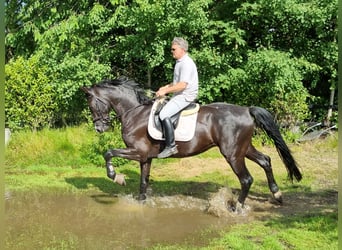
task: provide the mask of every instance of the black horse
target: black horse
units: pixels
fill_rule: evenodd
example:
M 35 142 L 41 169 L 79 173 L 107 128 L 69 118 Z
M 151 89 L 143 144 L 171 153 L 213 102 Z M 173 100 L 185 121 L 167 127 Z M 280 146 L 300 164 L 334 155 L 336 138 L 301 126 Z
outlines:
M 232 206 L 233 211 L 238 206 L 242 208 L 253 180 L 245 164 L 246 157 L 261 166 L 265 171 L 270 190 L 277 201 L 282 202 L 282 195 L 273 176 L 270 157 L 258 151 L 252 144 L 252 137 L 256 126 L 262 128 L 274 142 L 278 152 L 287 170 L 290 179 L 300 181 L 302 177 L 297 165 L 281 135 L 270 113 L 261 107 L 245 107 L 223 103 L 213 103 L 206 105 L 202 105 L 199 110 L 194 139 L 186 142 L 177 142 L 179 152 L 173 156 L 178 158 L 191 156 L 199 154 L 215 146 L 219 147 L 220 151 L 239 179 L 241 186 L 241 191 L 238 198 L 238 202 Z M 110 127 L 110 110 L 114 110 L 122 125 L 122 137 L 126 147 L 122 149 L 109 149 L 104 156 L 106 162 L 107 176 L 120 184 L 125 184 L 124 180 L 116 180 L 117 176 L 111 161 L 111 157 L 122 157 L 126 159 L 138 161 L 141 169 L 140 190 L 139 199 L 146 200 L 146 192 L 149 182 L 149 178 L 152 159 L 156 157 L 165 145 L 163 141 L 154 140 L 149 136 L 147 126 L 153 101 L 147 97 L 137 83 L 127 78 L 122 77 L 114 80 L 105 80 L 90 87 L 81 87 L 86 94 L 96 131 L 102 133 Z

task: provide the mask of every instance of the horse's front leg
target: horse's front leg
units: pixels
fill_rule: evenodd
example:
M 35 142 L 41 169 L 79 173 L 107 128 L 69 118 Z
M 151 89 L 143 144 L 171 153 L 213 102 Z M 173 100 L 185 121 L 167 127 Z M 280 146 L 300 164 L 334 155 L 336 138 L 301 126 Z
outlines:
M 144 162 L 140 162 L 141 177 L 140 182 L 140 187 L 139 200 L 145 200 L 146 198 L 147 188 L 149 184 L 150 171 L 152 159 L 151 158 Z
M 125 180 L 123 175 L 120 175 L 116 174 L 114 167 L 112 164 L 112 160 L 110 160 L 114 157 L 121 157 L 126 159 L 140 161 L 140 156 L 136 150 L 132 148 L 128 148 L 124 149 L 111 149 L 106 152 L 104 156 L 104 157 L 106 164 L 107 177 L 111 179 L 115 182 L 121 185 L 126 185 Z

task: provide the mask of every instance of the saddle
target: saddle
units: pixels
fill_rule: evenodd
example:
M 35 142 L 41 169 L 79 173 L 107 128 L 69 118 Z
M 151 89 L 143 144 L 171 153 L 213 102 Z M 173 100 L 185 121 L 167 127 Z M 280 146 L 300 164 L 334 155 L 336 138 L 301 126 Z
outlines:
M 190 115 L 195 113 L 198 112 L 199 108 L 199 104 L 192 102 L 186 107 L 182 110 L 170 118 L 172 122 L 174 129 L 176 129 L 178 125 L 180 117 Z M 166 104 L 169 101 L 165 98 L 164 98 L 160 100 L 156 106 L 156 107 L 153 117 L 154 115 L 154 119 L 155 127 L 160 131 L 162 131 L 162 126 L 161 121 L 159 118 L 159 114 L 162 109 Z
M 185 108 L 170 118 L 172 122 L 173 126 L 175 130 L 175 140 L 182 141 L 186 141 L 191 140 L 194 134 L 196 125 L 198 110 L 199 112 L 200 106 L 198 103 L 192 102 Z M 166 98 L 163 98 L 158 100 L 154 103 L 152 107 L 148 125 L 148 131 L 151 137 L 159 140 L 163 140 L 162 125 L 161 121 L 159 118 L 159 114 L 162 109 L 168 101 Z

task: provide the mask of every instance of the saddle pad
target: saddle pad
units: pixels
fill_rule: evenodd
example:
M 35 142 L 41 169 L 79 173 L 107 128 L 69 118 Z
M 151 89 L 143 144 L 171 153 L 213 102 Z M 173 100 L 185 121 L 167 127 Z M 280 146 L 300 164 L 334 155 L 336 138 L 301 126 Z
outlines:
M 177 128 L 175 130 L 175 141 L 190 141 L 193 137 L 195 133 L 197 118 L 198 112 L 188 115 L 184 116 L 182 115 L 180 116 Z M 156 140 L 164 140 L 164 138 L 162 132 L 158 130 L 155 126 L 154 119 L 154 113 L 155 113 L 158 102 L 155 102 L 152 107 L 149 118 L 148 127 L 148 132 L 151 137 Z

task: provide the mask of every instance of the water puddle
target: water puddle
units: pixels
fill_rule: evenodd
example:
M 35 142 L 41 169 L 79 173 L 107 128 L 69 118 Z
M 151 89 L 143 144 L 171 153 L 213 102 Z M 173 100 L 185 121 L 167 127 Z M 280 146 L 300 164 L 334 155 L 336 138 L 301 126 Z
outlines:
M 154 197 L 148 199 L 143 205 L 131 196 L 112 196 L 101 193 L 86 194 L 82 195 L 53 193 L 17 193 L 6 196 L 6 213 L 5 217 L 6 229 L 5 249 L 138 249 L 147 248 L 161 244 L 182 244 L 187 243 L 198 246 L 205 246 L 208 242 L 208 238 L 218 236 L 219 230 L 237 222 L 237 220 L 241 221 L 241 217 L 236 218 L 232 217 L 222 218 L 211 215 L 206 212 L 208 201 L 186 196 Z

